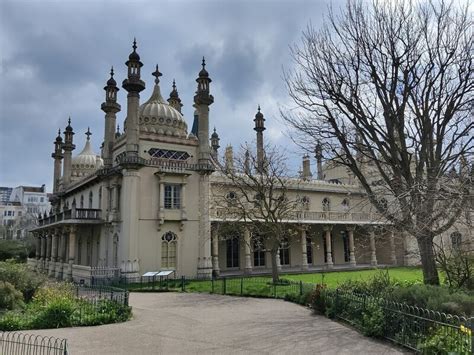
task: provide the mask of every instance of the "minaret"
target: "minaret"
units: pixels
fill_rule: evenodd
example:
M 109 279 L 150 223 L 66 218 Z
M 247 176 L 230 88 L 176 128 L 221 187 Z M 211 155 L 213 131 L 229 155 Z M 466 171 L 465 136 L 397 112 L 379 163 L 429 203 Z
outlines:
M 252 171 L 251 167 L 250 156 L 249 150 L 247 149 L 245 153 L 244 168 L 244 173 L 248 176 L 250 176 Z
M 217 161 L 218 157 L 218 150 L 220 147 L 219 143 L 220 139 L 216 131 L 216 129 L 214 126 L 214 130 L 211 136 L 211 143 L 212 151 L 211 153 L 214 159 Z
M 320 180 L 324 180 L 323 176 L 322 165 L 322 160 L 323 156 L 322 151 L 322 147 L 320 143 L 318 142 L 317 141 L 315 148 L 315 156 L 317 163 L 317 179 Z
M 58 131 L 58 135 L 55 140 L 54 145 L 55 149 L 51 156 L 54 160 L 54 170 L 53 189 L 53 193 L 54 193 L 58 192 L 59 186 L 59 181 L 61 176 L 62 160 L 64 156 L 62 151 L 63 141 L 61 135 L 60 128 Z
M 117 129 L 115 133 L 115 139 L 119 138 L 121 135 L 120 131 L 120 127 L 121 126 L 117 125 Z
M 256 115 L 254 120 L 255 124 L 254 130 L 258 133 L 256 134 L 257 138 L 257 168 L 259 172 L 262 172 L 264 167 L 264 150 L 263 135 L 263 131 L 266 129 L 264 125 L 265 120 L 263 115 L 260 110 L 260 104 L 258 107 L 258 111 Z
M 202 64 L 202 68 L 197 79 L 198 86 L 194 100 L 198 114 L 198 129 L 199 151 L 199 163 L 203 165 L 208 165 L 209 161 L 210 151 L 208 136 L 209 138 L 209 107 L 214 101 L 214 99 L 210 92 L 209 84 L 213 81 L 209 77 L 209 75 L 205 68 L 205 60 L 203 56 Z
M 305 181 L 311 180 L 312 176 L 310 165 L 310 159 L 308 154 L 306 154 L 303 156 L 302 167 L 302 176 L 303 180 L 307 180 Z
M 140 60 L 140 57 L 136 51 L 136 41 L 134 38 L 133 47 L 132 45 L 133 51 L 129 56 L 129 60 L 125 63 L 128 68 L 128 77 L 123 81 L 122 86 L 128 93 L 127 98 L 126 150 L 126 157 L 138 157 L 139 143 L 138 115 L 140 92 L 145 89 L 145 83 L 141 80 L 140 73 L 143 64 Z
M 168 100 L 167 100 L 170 106 L 174 108 L 181 113 L 181 109 L 183 105 L 179 96 L 174 78 L 173 80 L 172 91 L 170 92 L 170 96 Z
M 228 145 L 225 150 L 225 155 L 224 153 L 225 159 L 225 167 L 226 171 L 231 172 L 234 170 L 234 162 L 233 147 L 230 145 Z
M 68 121 L 68 125 L 65 129 L 64 134 L 65 138 L 62 147 L 64 151 L 64 155 L 63 178 L 63 186 L 66 187 L 70 183 L 71 179 L 71 175 L 72 169 L 71 165 L 72 161 L 72 152 L 75 148 L 75 145 L 73 143 L 73 136 L 74 134 L 73 129 L 71 126 L 71 120 L 69 117 Z
M 104 166 L 107 168 L 112 166 L 113 160 L 112 156 L 113 148 L 115 137 L 116 113 L 121 110 L 121 106 L 117 102 L 117 93 L 119 89 L 116 84 L 117 84 L 113 77 L 114 73 L 112 66 L 110 74 L 110 79 L 108 80 L 104 89 L 106 93 L 105 102 L 102 103 L 101 108 L 105 113 L 105 121 L 103 151 Z

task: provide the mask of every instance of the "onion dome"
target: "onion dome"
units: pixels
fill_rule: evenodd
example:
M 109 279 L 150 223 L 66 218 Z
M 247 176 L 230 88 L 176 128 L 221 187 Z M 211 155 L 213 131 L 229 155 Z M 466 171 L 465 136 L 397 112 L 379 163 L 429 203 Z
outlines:
M 90 141 L 90 135 L 92 135 L 88 127 L 88 131 L 85 133 L 87 137 L 86 143 L 82 151 L 76 156 L 72 158 L 71 167 L 72 165 L 72 177 L 80 177 L 90 175 L 103 166 L 103 161 L 101 157 L 93 152 Z
M 164 100 L 161 94 L 159 83 L 159 78 L 162 74 L 158 71 L 158 66 L 156 66 L 156 71 L 152 74 L 156 77 L 153 92 L 150 98 L 139 107 L 139 123 L 140 131 L 145 132 L 157 133 L 158 134 L 179 137 L 187 137 L 187 125 L 181 113 Z
M 58 136 L 56 138 L 55 143 L 62 143 L 62 141 L 61 132 L 59 128 L 58 130 Z
M 112 66 L 111 68 L 110 75 L 111 75 L 110 79 L 107 82 L 107 86 L 116 86 L 117 83 L 116 82 L 113 77 L 114 75 L 114 71 Z
M 72 126 L 71 125 L 71 119 L 69 116 L 68 120 L 68 124 L 66 128 L 65 129 L 66 132 L 72 132 L 73 130 Z
M 133 51 L 129 56 L 129 60 L 139 61 L 140 59 L 140 57 L 136 51 L 137 46 L 136 45 L 136 39 L 134 38 L 133 44 L 132 49 L 133 47 Z
M 203 56 L 202 63 L 202 68 L 200 72 L 199 73 L 199 77 L 204 78 L 202 77 L 207 78 L 209 77 L 209 75 L 206 69 L 205 68 L 205 59 Z

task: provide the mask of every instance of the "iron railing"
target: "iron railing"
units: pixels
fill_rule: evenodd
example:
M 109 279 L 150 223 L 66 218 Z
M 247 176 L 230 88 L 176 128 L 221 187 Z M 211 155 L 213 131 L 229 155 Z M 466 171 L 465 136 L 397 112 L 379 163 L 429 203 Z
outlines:
M 474 344 L 472 334 L 474 323 L 474 319 L 430 310 L 354 292 L 337 289 L 325 289 L 324 294 L 324 300 L 326 307 L 335 317 L 347 322 L 360 330 L 367 331 L 364 321 L 371 322 L 367 319 L 374 311 L 379 311 L 379 320 L 374 322 L 382 328 L 378 331 L 382 337 L 415 351 L 425 353 L 432 353 L 433 347 L 454 354 L 469 354 L 474 353 Z M 370 327 L 374 327 L 373 322 Z
M 0 354 L 5 355 L 68 355 L 67 344 L 67 340 L 58 338 L 38 335 L 28 334 L 17 332 L 0 332 Z

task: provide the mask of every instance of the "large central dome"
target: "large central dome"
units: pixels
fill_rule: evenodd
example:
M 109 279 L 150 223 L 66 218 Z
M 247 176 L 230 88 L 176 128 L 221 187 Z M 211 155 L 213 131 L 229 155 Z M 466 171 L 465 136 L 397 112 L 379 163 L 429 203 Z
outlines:
M 156 83 L 152 94 L 148 101 L 139 106 L 139 127 L 141 132 L 150 132 L 165 135 L 179 137 L 187 137 L 187 125 L 181 113 L 173 107 L 168 104 L 163 98 L 160 90 L 159 83 Z

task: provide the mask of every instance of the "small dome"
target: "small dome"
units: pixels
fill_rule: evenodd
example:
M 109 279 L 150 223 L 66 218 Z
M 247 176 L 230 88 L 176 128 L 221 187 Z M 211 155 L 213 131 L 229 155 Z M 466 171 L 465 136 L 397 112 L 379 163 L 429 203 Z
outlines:
M 102 158 L 94 153 L 91 146 L 89 138 L 88 138 L 85 145 L 83 149 L 77 156 L 73 157 L 71 162 L 72 172 L 72 176 L 84 176 L 88 175 L 92 173 L 103 166 L 103 162 Z
M 205 59 L 203 56 L 202 63 L 202 68 L 200 72 L 199 73 L 199 77 L 202 78 L 208 78 L 209 76 L 209 75 L 206 69 L 205 68 Z
M 142 104 L 139 109 L 139 119 L 140 131 L 149 132 L 179 137 L 187 137 L 187 125 L 181 113 L 173 107 L 168 104 L 163 98 L 161 94 L 160 88 L 158 83 L 156 83 L 152 94 L 149 100 Z

